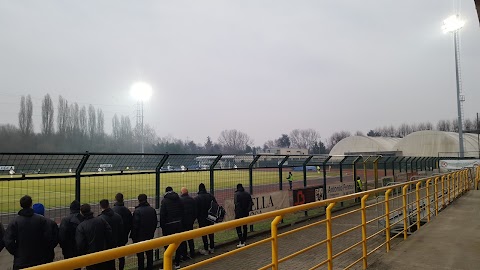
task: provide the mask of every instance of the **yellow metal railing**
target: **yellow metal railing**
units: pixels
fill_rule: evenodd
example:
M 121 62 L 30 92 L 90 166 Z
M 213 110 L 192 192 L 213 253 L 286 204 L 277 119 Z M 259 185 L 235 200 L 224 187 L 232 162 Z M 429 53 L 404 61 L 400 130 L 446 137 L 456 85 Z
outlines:
M 470 180 L 477 188 L 480 181 L 480 170 L 477 166 L 475 179 L 469 179 L 468 169 L 435 176 L 344 196 L 287 208 L 214 225 L 112 249 L 29 268 L 39 270 L 74 269 L 150 250 L 168 246 L 163 255 L 164 270 L 172 270 L 172 256 L 181 242 L 213 233 L 233 229 L 244 224 L 249 224 L 271 220 L 271 236 L 246 246 L 207 259 L 194 264 L 182 267 L 182 269 L 192 269 L 197 268 L 269 242 L 271 243 L 271 263 L 258 269 L 279 269 L 279 263 L 285 263 L 299 255 L 323 246 L 326 250 L 324 257 L 319 253 L 317 261 L 307 268 L 314 269 L 324 266 L 328 269 L 339 268 L 350 268 L 361 263 L 363 269 L 367 269 L 369 256 L 385 247 L 388 253 L 391 249 L 391 241 L 399 241 L 398 236 L 402 235 L 405 240 L 410 233 L 421 228 L 422 223 L 428 222 L 450 203 L 470 189 Z M 315 235 L 315 243 L 306 247 L 299 245 L 297 251 L 282 258 L 279 257 L 279 248 L 278 239 L 307 229 L 325 227 L 323 240 L 321 235 Z M 277 226 L 285 215 L 326 206 L 326 213 L 324 218 L 312 223 L 278 234 Z M 334 214 L 333 209 L 337 203 L 356 200 L 361 197 L 361 204 Z M 341 220 L 346 218 L 352 226 L 340 232 L 336 228 L 340 228 Z M 356 239 L 354 243 L 350 243 L 350 239 Z

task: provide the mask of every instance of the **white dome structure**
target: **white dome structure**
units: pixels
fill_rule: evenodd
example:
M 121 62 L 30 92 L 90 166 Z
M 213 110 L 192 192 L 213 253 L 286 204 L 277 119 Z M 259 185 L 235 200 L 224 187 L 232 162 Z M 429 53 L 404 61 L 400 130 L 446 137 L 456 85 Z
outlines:
M 401 151 L 404 156 L 418 156 L 422 157 L 443 156 L 458 156 L 459 150 L 459 133 L 428 130 L 425 130 L 412 133 L 404 137 L 397 143 L 394 150 Z M 479 152 L 477 135 L 475 134 L 464 133 L 464 157 L 478 157 Z
M 386 137 L 380 137 L 358 136 L 351 136 L 341 140 L 334 146 L 330 152 L 330 155 L 344 155 L 347 153 L 355 153 L 382 152 L 386 152 L 395 151 L 395 145 L 399 142 L 400 138 Z

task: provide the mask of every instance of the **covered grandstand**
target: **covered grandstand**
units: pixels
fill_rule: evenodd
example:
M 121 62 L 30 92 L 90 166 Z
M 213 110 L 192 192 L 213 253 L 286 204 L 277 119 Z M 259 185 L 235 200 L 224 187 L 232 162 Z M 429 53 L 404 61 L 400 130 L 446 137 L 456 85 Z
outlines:
M 370 153 L 374 154 L 393 153 L 396 155 L 425 157 L 432 156 L 458 156 L 459 150 L 459 142 L 458 133 L 428 130 L 424 130 L 411 133 L 403 138 L 381 137 L 355 136 L 348 137 L 342 140 L 335 145 L 330 152 L 330 155 L 364 154 Z M 480 154 L 477 134 L 464 133 L 464 157 L 479 157 Z

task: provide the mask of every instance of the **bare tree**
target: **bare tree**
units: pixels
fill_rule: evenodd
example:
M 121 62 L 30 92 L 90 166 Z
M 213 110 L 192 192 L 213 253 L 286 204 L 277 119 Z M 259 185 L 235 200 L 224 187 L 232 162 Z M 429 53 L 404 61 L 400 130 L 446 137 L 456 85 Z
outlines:
M 272 148 L 276 147 L 276 145 L 274 141 L 273 140 L 269 140 L 265 142 L 263 147 L 263 151 L 266 151 L 266 149 Z
M 309 149 L 314 146 L 315 142 L 318 142 L 320 139 L 320 134 L 316 131 L 312 129 L 295 129 L 290 133 L 290 137 L 291 145 L 298 148 Z
M 331 135 L 328 142 L 329 146 L 328 148 L 331 150 L 337 143 L 343 139 L 348 137 L 351 136 L 350 132 L 346 131 L 339 131 L 341 132 L 336 132 Z
M 365 134 L 361 131 L 356 131 L 355 134 L 355 136 L 365 136 Z
M 29 135 L 33 134 L 33 118 L 32 120 L 33 112 L 33 106 L 30 95 L 26 96 L 28 97 L 22 96 L 21 99 L 20 103 L 19 120 L 19 126 L 20 130 L 23 135 Z
M 85 106 L 82 106 L 81 110 L 80 108 L 79 119 L 79 127 L 80 133 L 82 136 L 86 136 L 88 133 L 88 124 L 87 115 L 87 111 Z
M 464 130 L 467 131 L 473 130 L 475 127 L 475 126 L 474 122 L 470 119 L 466 118 L 468 119 L 465 119 L 464 124 Z
M 96 130 L 98 135 L 103 138 L 104 134 L 104 116 L 103 112 L 100 108 L 98 109 L 97 110 L 97 130 Z
M 253 142 L 247 134 L 242 132 L 235 129 L 231 129 L 233 130 L 223 130 L 220 134 L 218 141 L 222 146 L 224 151 L 227 152 L 238 153 L 243 152 L 246 150 L 247 146 L 253 143 Z
M 402 138 L 406 136 L 412 132 L 412 129 L 410 125 L 406 123 L 402 123 L 404 124 L 401 124 L 397 131 L 397 136 Z
M 455 132 L 459 132 L 458 121 L 457 119 L 453 119 L 451 123 L 452 123 L 452 130 L 450 131 Z
M 53 134 L 54 132 L 54 109 L 53 102 L 49 94 L 46 94 L 42 102 L 42 128 L 41 130 L 42 134 L 46 135 L 48 136 Z
M 93 139 L 97 133 L 96 114 L 94 106 L 90 104 L 88 110 L 88 132 L 91 139 Z
M 120 131 L 121 127 L 120 122 L 117 115 L 116 113 L 112 119 L 112 135 L 114 139 L 115 140 L 119 140 L 120 136 Z
M 130 118 L 127 116 L 121 116 L 121 120 L 120 137 L 123 142 L 126 142 L 131 143 L 133 138 L 133 134 L 131 125 Z
M 70 126 L 74 134 L 80 134 L 80 112 L 79 105 L 76 103 L 74 103 L 74 104 L 70 106 Z
M 68 106 L 68 101 L 65 99 L 60 95 L 59 98 L 58 107 L 57 112 L 58 110 L 57 117 L 57 129 L 59 134 L 63 136 L 66 136 L 68 127 L 69 111 Z

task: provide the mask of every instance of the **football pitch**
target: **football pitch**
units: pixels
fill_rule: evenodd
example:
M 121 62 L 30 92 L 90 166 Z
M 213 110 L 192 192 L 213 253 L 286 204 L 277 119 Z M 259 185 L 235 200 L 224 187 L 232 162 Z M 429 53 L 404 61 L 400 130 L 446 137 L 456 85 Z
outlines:
M 0 178 L 0 213 L 11 213 L 19 210 L 19 199 L 26 194 L 30 195 L 35 203 L 40 202 L 44 204 L 46 208 L 66 208 L 75 198 L 75 177 L 57 178 L 47 178 L 53 175 L 46 175 L 44 179 L 17 180 L 8 176 Z M 81 203 L 97 203 L 102 199 L 114 200 L 115 194 L 122 192 L 126 201 L 135 200 L 140 193 L 144 193 L 152 199 L 155 195 L 155 173 L 147 174 L 98 175 L 82 176 L 80 185 Z M 160 194 L 162 194 L 167 186 L 173 187 L 174 191 L 179 192 L 182 187 L 187 187 L 191 193 L 197 193 L 199 183 L 204 183 L 209 191 L 210 187 L 210 171 L 188 171 L 186 172 L 168 172 L 160 174 Z M 241 183 L 245 186 L 249 186 L 249 170 L 226 170 L 214 172 L 214 190 L 226 190 L 232 197 L 237 184 Z M 279 183 L 279 177 L 278 170 L 253 170 L 253 185 L 256 192 L 261 192 L 258 187 L 267 186 Z M 324 177 L 316 172 L 307 172 L 307 179 Z M 303 181 L 303 172 L 293 172 L 295 181 Z M 287 183 L 287 173 L 283 172 L 283 183 Z

